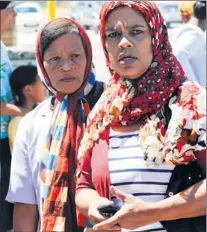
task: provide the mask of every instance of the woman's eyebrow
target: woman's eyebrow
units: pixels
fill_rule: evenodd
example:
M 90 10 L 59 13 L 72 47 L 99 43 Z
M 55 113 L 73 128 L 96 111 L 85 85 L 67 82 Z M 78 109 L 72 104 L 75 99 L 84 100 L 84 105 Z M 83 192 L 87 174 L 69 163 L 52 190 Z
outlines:
M 137 24 L 133 26 L 132 26 L 127 27 L 131 29 L 140 28 L 144 28 L 144 25 L 138 24 Z
M 50 51 L 52 52 L 48 52 L 47 56 L 51 56 L 49 57 L 53 56 L 51 57 L 56 56 L 60 56 L 62 53 L 62 51 Z M 77 52 L 81 52 L 81 50 L 82 52 L 81 47 L 76 47 L 78 48 L 67 49 L 66 52 L 70 53 Z
M 142 28 L 144 28 L 144 25 L 138 24 L 135 25 L 126 27 L 129 29 Z M 105 32 L 111 32 L 117 29 L 117 27 L 110 27 L 106 29 Z

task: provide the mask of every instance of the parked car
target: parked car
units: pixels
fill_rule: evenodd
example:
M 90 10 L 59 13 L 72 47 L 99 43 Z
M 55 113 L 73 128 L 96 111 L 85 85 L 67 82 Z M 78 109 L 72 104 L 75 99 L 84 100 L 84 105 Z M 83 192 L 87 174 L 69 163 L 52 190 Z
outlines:
M 31 2 L 26 2 L 16 6 L 15 9 L 17 15 L 16 16 L 16 26 L 17 30 L 25 30 L 29 29 L 33 31 L 38 31 L 42 26 L 44 22 L 44 16 L 40 7 L 38 4 Z
M 181 18 L 179 9 L 179 5 L 178 1 L 156 1 L 156 3 L 162 14 L 166 22 L 168 28 L 171 28 L 177 25 L 182 23 L 182 19 Z
M 70 11 L 70 17 L 76 20 L 87 29 L 90 29 L 97 30 L 99 22 L 99 14 L 100 4 L 96 2 L 90 1 L 73 1 L 72 4 Z

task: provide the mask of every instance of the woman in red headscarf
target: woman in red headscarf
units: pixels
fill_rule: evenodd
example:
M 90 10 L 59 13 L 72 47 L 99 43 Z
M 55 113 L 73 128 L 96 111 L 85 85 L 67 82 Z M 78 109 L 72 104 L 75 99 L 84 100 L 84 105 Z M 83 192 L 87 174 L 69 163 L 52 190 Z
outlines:
M 205 185 L 204 180 L 205 176 L 197 163 L 204 164 L 200 159 L 200 154 L 204 153 L 206 148 L 205 137 L 205 89 L 195 83 L 187 81 L 181 66 L 173 54 L 168 38 L 168 32 L 162 16 L 154 3 L 149 1 L 111 1 L 104 4 L 100 17 L 100 32 L 103 46 L 108 66 L 112 75 L 110 82 L 97 104 L 89 116 L 85 133 L 79 151 L 79 160 L 78 183 L 76 197 L 76 203 L 80 211 L 88 216 L 94 230 L 100 231 L 115 230 L 130 231 L 135 229 L 140 232 L 149 231 L 197 231 L 194 227 L 190 226 L 184 230 L 177 220 L 172 226 L 167 224 L 173 220 L 177 219 L 198 217 L 205 214 Z M 123 206 L 114 216 L 107 220 L 98 210 L 99 206 L 113 204 L 114 197 L 119 198 Z M 186 226 L 190 221 L 185 220 Z
M 13 151 L 9 191 L 7 197 L 8 201 L 15 203 L 14 224 L 14 231 L 37 231 L 38 217 L 39 215 L 41 231 L 48 232 L 76 232 L 83 231 L 83 227 L 86 219 L 76 214 L 75 198 L 76 180 L 75 175 L 76 171 L 78 150 L 85 127 L 86 118 L 90 110 L 103 92 L 104 86 L 102 82 L 96 81 L 96 77 L 92 63 L 92 49 L 90 40 L 84 28 L 77 22 L 68 18 L 58 18 L 47 23 L 38 34 L 36 46 L 36 53 L 39 75 L 52 96 L 37 107 L 29 114 L 22 119 L 18 129 Z M 79 226 L 76 223 L 78 218 Z

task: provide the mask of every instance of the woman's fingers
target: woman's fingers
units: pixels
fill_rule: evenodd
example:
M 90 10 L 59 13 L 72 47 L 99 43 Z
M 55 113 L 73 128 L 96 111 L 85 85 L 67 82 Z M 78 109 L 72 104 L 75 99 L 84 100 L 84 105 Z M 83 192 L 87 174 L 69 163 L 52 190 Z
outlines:
M 92 225 L 95 225 L 105 220 L 106 220 L 101 214 L 100 215 L 98 211 L 96 212 L 91 212 L 89 216 L 89 219 Z
M 109 230 L 109 232 L 111 228 L 121 229 L 120 228 L 118 224 L 118 218 L 115 214 L 114 216 L 106 220 L 101 222 L 98 224 L 97 224 L 93 227 L 94 231 Z

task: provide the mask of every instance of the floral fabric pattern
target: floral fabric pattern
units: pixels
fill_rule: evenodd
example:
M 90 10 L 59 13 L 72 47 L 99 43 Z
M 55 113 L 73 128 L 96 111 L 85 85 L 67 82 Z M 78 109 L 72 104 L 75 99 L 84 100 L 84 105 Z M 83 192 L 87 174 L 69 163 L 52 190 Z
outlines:
M 113 1 L 105 3 L 102 9 L 100 19 L 100 33 L 108 67 L 110 63 L 105 43 L 105 25 L 108 14 L 114 9 L 121 6 L 128 6 L 142 13 L 148 24 L 151 30 L 153 49 L 153 60 L 149 68 L 145 74 L 134 81 L 123 78 L 109 68 L 112 75 L 109 84 L 96 105 L 93 109 L 88 118 L 87 127 L 82 140 L 78 155 L 79 167 L 77 171 L 77 177 L 80 173 L 80 170 L 83 164 L 83 160 L 85 155 L 92 152 L 94 145 L 101 139 L 108 141 L 109 137 L 109 128 L 114 124 L 126 125 L 136 123 L 138 120 L 142 125 L 140 131 L 140 142 L 145 154 L 145 159 L 149 166 L 161 163 L 171 162 L 175 164 L 186 164 L 196 159 L 195 152 L 205 149 L 204 136 L 205 121 L 204 116 L 205 112 L 199 99 L 202 99 L 205 94 L 203 88 L 192 82 L 188 82 L 183 70 L 173 53 L 169 42 L 167 29 L 164 20 L 155 4 L 150 1 Z M 172 117 L 168 126 L 162 109 L 168 104 L 172 111 Z
M 172 163 L 176 165 L 183 164 L 187 164 L 192 161 L 196 161 L 196 152 L 201 151 L 206 149 L 206 103 L 205 105 L 206 97 L 206 89 L 192 82 L 186 82 L 178 89 L 178 94 L 170 99 L 168 106 L 172 112 L 171 120 L 167 126 L 165 117 L 159 116 L 164 114 L 153 114 L 140 129 L 140 144 L 145 154 L 145 160 L 149 167 L 163 163 L 170 164 Z
M 100 32 L 102 41 L 102 45 L 104 50 L 108 67 L 110 63 L 105 44 L 105 24 L 107 16 L 112 10 L 122 6 L 127 6 L 141 12 L 146 20 L 151 30 L 153 50 L 153 59 L 151 65 L 144 75 L 135 80 L 128 80 L 119 76 L 119 75 L 109 68 L 112 75 L 110 82 L 101 98 L 89 116 L 88 125 L 82 141 L 78 156 L 80 165 L 86 152 L 93 148 L 95 142 L 97 142 L 99 138 L 107 138 L 107 129 L 112 123 L 125 125 L 132 124 L 136 121 L 142 119 L 143 121 L 146 116 L 155 113 L 161 109 L 161 107 L 167 104 L 169 98 L 180 84 L 185 77 L 184 71 L 174 55 L 173 54 L 171 46 L 169 42 L 167 28 L 164 20 L 155 4 L 149 1 L 112 1 L 105 3 L 102 9 L 100 19 Z

